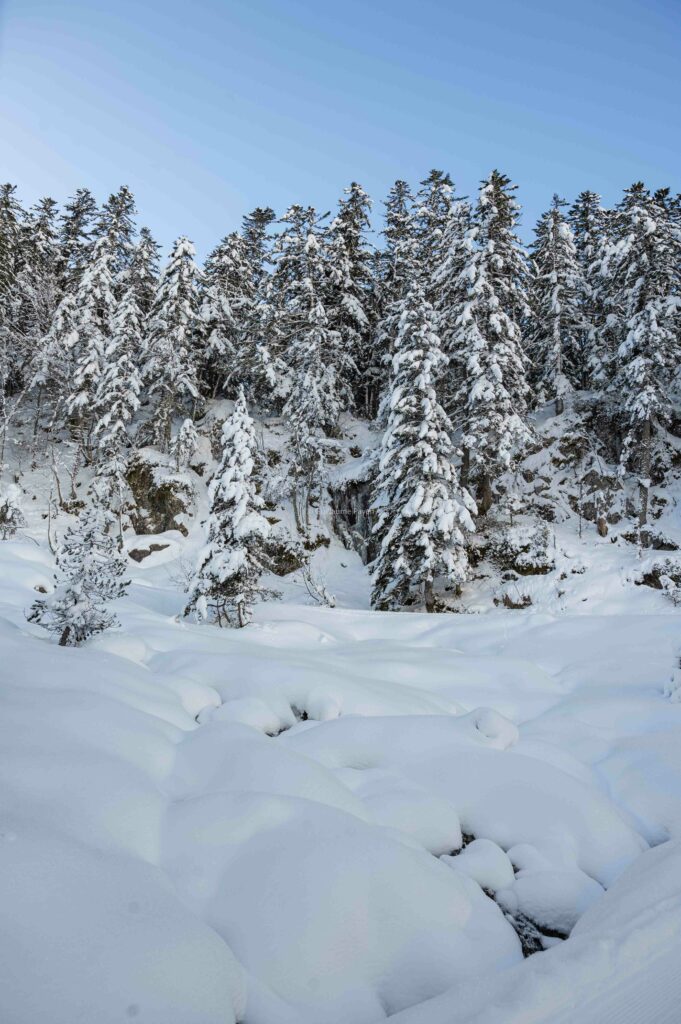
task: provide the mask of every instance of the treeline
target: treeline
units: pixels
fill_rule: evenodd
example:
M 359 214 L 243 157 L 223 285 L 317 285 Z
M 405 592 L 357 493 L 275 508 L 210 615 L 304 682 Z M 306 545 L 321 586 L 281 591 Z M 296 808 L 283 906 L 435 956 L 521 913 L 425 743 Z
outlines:
M 433 170 L 416 191 L 397 180 L 386 200 L 380 246 L 370 244 L 370 198 L 355 182 L 345 191 L 334 217 L 320 217 L 313 208 L 294 205 L 278 219 L 270 207 L 257 208 L 217 245 L 199 269 L 189 240 L 179 237 L 162 272 L 158 247 L 147 228 L 137 229 L 134 196 L 123 186 L 100 207 L 87 189 L 80 189 L 61 211 L 50 197 L 25 211 L 12 184 L 0 189 L 0 387 L 2 450 L 21 404 L 36 408 L 35 457 L 40 458 L 57 437 L 70 436 L 96 475 L 98 495 L 122 541 L 128 495 L 126 477 L 131 454 L 138 445 L 152 444 L 165 453 L 191 442 L 192 427 L 210 398 L 239 398 L 240 424 L 233 424 L 228 437 L 250 438 L 249 412 L 281 415 L 290 428 L 293 478 L 311 493 L 327 439 L 339 438 L 349 415 L 376 421 L 384 434 L 377 456 L 373 506 L 379 554 L 374 565 L 374 605 L 399 608 L 419 595 L 427 608 L 433 607 L 433 583 L 441 574 L 458 584 L 466 579 L 468 536 L 505 494 L 503 478 L 535 443 L 529 412 L 550 403 L 559 416 L 575 394 L 588 395 L 616 455 L 622 474 L 635 473 L 640 487 L 637 514 L 641 543 L 646 544 L 651 482 L 663 480 L 671 459 L 669 440 L 681 352 L 681 201 L 666 188 L 653 192 L 636 182 L 613 209 L 604 209 L 597 194 L 586 190 L 569 206 L 557 196 L 539 221 L 528 250 L 516 235 L 520 211 L 513 183 L 496 170 L 482 183 L 475 201 L 457 195 L 448 174 Z

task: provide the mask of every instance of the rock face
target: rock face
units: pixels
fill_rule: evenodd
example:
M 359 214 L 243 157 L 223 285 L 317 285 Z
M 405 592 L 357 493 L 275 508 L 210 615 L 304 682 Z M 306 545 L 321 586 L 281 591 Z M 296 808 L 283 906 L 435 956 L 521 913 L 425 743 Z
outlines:
M 184 520 L 190 518 L 195 496 L 189 474 L 173 472 L 161 455 L 150 449 L 141 449 L 128 470 L 127 480 L 135 501 L 135 507 L 130 514 L 132 526 L 138 534 L 156 534 L 176 529 L 186 536 L 189 532 Z
M 375 517 L 370 508 L 372 496 L 372 481 L 361 479 L 346 479 L 329 486 L 334 531 L 347 549 L 357 551 L 365 565 L 373 560 L 378 553 L 378 545 L 376 537 L 372 533 Z

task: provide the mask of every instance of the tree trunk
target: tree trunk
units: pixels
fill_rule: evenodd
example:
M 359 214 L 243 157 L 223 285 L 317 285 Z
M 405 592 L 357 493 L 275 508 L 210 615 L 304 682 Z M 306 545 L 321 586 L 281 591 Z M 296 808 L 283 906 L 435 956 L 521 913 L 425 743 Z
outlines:
M 644 421 L 642 436 L 642 474 L 639 485 L 640 496 L 639 529 L 642 547 L 650 547 L 650 535 L 647 529 L 651 464 L 651 422 L 649 418 Z
M 470 449 L 464 445 L 462 453 L 462 461 L 460 471 L 460 483 L 462 487 L 467 488 L 470 474 Z
M 434 612 L 435 605 L 433 589 L 433 580 L 426 580 L 424 583 L 424 603 L 426 612 L 430 613 Z
M 60 637 L 58 645 L 63 647 L 68 645 L 68 641 L 71 631 L 71 626 L 67 625 L 64 629 Z
M 484 472 L 481 478 L 478 490 L 478 498 L 477 502 L 479 514 L 483 515 L 487 513 L 493 504 L 493 494 L 491 484 L 491 479 L 489 473 Z
M 563 397 L 557 396 L 555 399 L 555 416 L 561 415 L 564 411 L 565 406 Z

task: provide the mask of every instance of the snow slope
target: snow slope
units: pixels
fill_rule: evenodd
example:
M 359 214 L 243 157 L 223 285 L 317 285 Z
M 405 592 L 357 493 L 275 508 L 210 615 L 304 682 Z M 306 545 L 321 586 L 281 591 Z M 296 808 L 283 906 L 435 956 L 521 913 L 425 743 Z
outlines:
M 252 627 L 226 632 L 176 619 L 184 599 L 173 575 L 189 538 L 130 568 L 135 581 L 119 609 L 122 627 L 82 649 L 59 649 L 22 616 L 38 588 L 51 585 L 51 556 L 29 533 L 0 545 L 0 806 L 0 1019 L 7 1024 L 106 1024 L 134 1019 L 155 1024 L 376 1024 L 388 1017 L 402 1024 L 569 1024 L 673 1024 L 681 996 L 681 703 L 667 697 L 681 646 L 678 612 L 655 593 L 632 591 L 626 613 L 609 614 L 607 589 L 592 595 L 592 615 L 533 610 L 472 615 L 401 615 L 312 607 L 289 600 L 261 606 Z M 547 949 L 525 959 L 511 918 L 535 921 Z M 335 586 L 352 556 L 333 546 L 324 554 Z

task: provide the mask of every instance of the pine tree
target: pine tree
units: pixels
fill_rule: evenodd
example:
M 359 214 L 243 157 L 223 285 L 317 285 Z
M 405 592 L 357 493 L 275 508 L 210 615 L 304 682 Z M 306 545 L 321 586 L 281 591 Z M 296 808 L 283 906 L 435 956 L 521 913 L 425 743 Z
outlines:
M 324 258 L 317 229 L 317 219 L 314 209 L 292 206 L 282 220 L 287 225 L 278 241 L 278 261 L 275 277 L 280 335 L 286 339 L 286 361 L 290 369 L 290 390 L 283 412 L 290 420 L 294 431 L 331 436 L 338 436 L 340 414 L 350 406 L 351 397 L 345 384 L 347 367 L 337 333 L 331 329 L 323 301 L 325 278 Z
M 254 298 L 253 276 L 246 258 L 246 248 L 242 237 L 235 232 L 223 239 L 206 260 L 203 278 L 203 291 L 200 310 L 201 356 L 201 368 L 206 390 L 215 398 L 219 393 L 229 396 L 235 394 L 235 381 L 243 381 L 244 363 L 248 362 L 243 350 L 249 346 L 248 333 L 251 327 Z
M 139 240 L 132 250 L 131 258 L 127 281 L 128 287 L 133 286 L 138 307 L 143 318 L 149 314 L 158 284 L 159 272 L 159 254 L 160 246 L 153 238 L 148 228 L 142 227 L 139 234 Z
M 580 270 L 571 229 L 561 210 L 566 203 L 554 195 L 551 207 L 540 219 L 536 228 L 536 236 L 532 246 L 533 274 L 530 301 L 532 312 L 529 325 L 530 347 L 535 370 L 536 390 L 540 401 L 553 400 L 557 416 L 564 412 L 564 398 L 580 384 L 580 344 L 581 316 L 578 299 L 583 293 Z
M 436 268 L 442 264 L 444 234 L 452 211 L 454 187 L 448 173 L 434 169 L 422 182 L 416 197 L 415 208 L 415 226 L 418 249 L 418 265 L 425 291 L 426 298 L 433 302 L 433 278 Z
M 59 638 L 59 646 L 79 646 L 91 637 L 117 624 L 117 619 L 106 605 L 124 596 L 129 581 L 123 579 L 126 569 L 124 558 L 117 553 L 113 540 L 108 534 L 105 514 L 100 505 L 96 502 L 83 508 L 75 524 L 68 529 L 57 553 L 57 568 L 55 591 L 47 597 L 36 600 L 27 614 L 28 620 L 39 624 Z
M 620 342 L 618 352 L 619 366 L 613 387 L 616 403 L 627 430 L 622 455 L 622 466 L 632 465 L 638 470 L 640 495 L 639 528 L 644 531 L 641 542 L 647 543 L 648 510 L 652 468 L 652 448 L 655 435 L 670 418 L 673 380 L 681 361 L 681 237 L 664 203 L 652 196 L 642 183 L 636 183 L 627 190 L 618 211 L 620 237 L 613 256 L 617 276 Z
M 495 170 L 481 185 L 476 216 L 480 229 L 481 243 L 487 247 L 490 253 L 489 276 L 503 310 L 509 318 L 521 330 L 530 313 L 527 296 L 528 266 L 524 247 L 516 232 L 520 216 L 520 207 L 515 197 L 516 187 L 505 174 Z
M 269 525 L 261 513 L 262 500 L 257 493 L 254 472 L 256 444 L 253 422 L 248 413 L 244 395 L 240 392 L 233 413 L 224 424 L 222 434 L 223 452 L 221 461 L 209 489 L 211 503 L 208 524 L 208 542 L 202 553 L 185 613 L 194 612 L 199 621 L 242 627 L 250 621 L 255 600 L 267 594 L 260 585 L 260 578 L 265 567 L 264 544 L 269 532 Z
M 478 484 L 478 508 L 483 515 L 493 504 L 495 481 L 513 462 L 532 436 L 526 418 L 528 388 L 526 378 L 526 361 L 521 348 L 520 328 L 507 311 L 521 304 L 522 291 L 518 280 L 520 257 L 509 234 L 515 217 L 513 201 L 506 195 L 511 209 L 504 207 L 507 179 L 494 172 L 491 178 L 482 184 L 474 225 L 466 236 L 466 257 L 459 281 L 464 296 L 454 343 L 458 351 L 466 353 L 465 381 L 462 391 L 464 429 L 462 439 L 466 468 L 463 481 L 468 485 L 468 465 Z
M 277 299 L 270 269 L 273 258 L 273 241 L 267 231 L 276 218 L 273 210 L 267 207 L 256 209 L 242 219 L 243 249 L 251 280 L 249 305 L 242 340 L 237 353 L 235 380 L 242 383 L 249 402 L 264 411 L 270 412 L 280 409 L 286 390 L 287 371 L 279 347 L 280 338 L 277 321 Z
M 59 255 L 57 273 L 61 292 L 75 292 L 85 268 L 89 261 L 93 235 L 94 219 L 97 212 L 96 201 L 88 189 L 80 188 L 65 206 L 61 218 L 61 228 L 59 234 Z
M 371 200 L 361 186 L 353 182 L 345 192 L 346 199 L 341 199 L 338 213 L 328 228 L 328 280 L 325 299 L 331 329 L 337 333 L 344 356 L 342 361 L 347 377 L 345 387 L 353 392 L 353 400 L 361 411 L 369 412 L 371 403 L 370 393 L 364 381 L 366 369 L 370 360 L 370 339 L 372 328 L 370 317 L 372 282 L 370 255 L 365 235 L 370 225 Z
M 22 268 L 22 228 L 25 215 L 16 197 L 16 186 L 8 183 L 0 186 L 0 402 L 3 426 L 3 447 L 7 416 L 7 398 L 21 386 L 21 365 L 23 361 L 22 347 L 17 337 L 20 332 L 20 302 L 17 294 L 16 283 Z
M 462 427 L 465 402 L 466 365 L 468 353 L 460 347 L 461 333 L 458 327 L 458 322 L 467 298 L 467 289 L 463 271 L 469 255 L 467 238 L 471 227 L 471 208 L 467 200 L 459 200 L 452 203 L 443 234 L 441 246 L 441 262 L 434 267 L 430 289 L 437 316 L 437 329 L 441 342 L 442 351 L 449 360 L 441 386 L 441 401 L 448 416 L 456 429 Z
M 57 242 L 57 203 L 48 197 L 41 200 L 30 209 L 23 226 L 22 265 L 15 282 L 15 323 L 14 340 L 16 381 L 29 384 L 40 362 L 45 337 L 49 331 L 54 318 L 60 295 L 57 277 L 57 264 L 59 253 Z
M 99 398 L 106 403 L 106 397 L 100 390 L 100 383 L 105 367 L 105 352 L 110 341 L 116 305 L 113 288 L 112 257 L 107 237 L 100 239 L 93 248 L 91 261 L 81 277 L 76 296 L 76 334 L 72 339 L 74 343 L 74 371 L 70 389 L 66 402 L 67 414 L 76 420 L 80 439 L 86 450 L 89 446 L 91 432 L 101 409 L 96 405 Z
M 252 286 L 254 294 L 261 295 L 265 284 L 265 279 L 269 276 L 268 265 L 271 261 L 271 244 L 268 234 L 268 228 L 277 219 L 274 211 L 269 207 L 262 208 L 258 207 L 249 214 L 243 217 L 241 235 L 243 239 L 246 258 L 252 272 Z
M 386 244 L 382 257 L 383 268 L 381 273 L 382 313 L 377 324 L 371 364 L 368 370 L 369 378 L 368 386 L 372 389 L 374 406 L 378 410 L 382 398 L 386 396 L 389 383 L 389 372 L 400 322 L 408 294 L 417 273 L 417 259 L 418 249 L 413 207 L 413 198 L 406 182 L 397 180 L 391 190 L 385 204 L 386 227 L 384 233 Z
M 602 298 L 598 286 L 598 264 L 604 250 L 607 215 L 601 204 L 601 197 L 596 193 L 586 190 L 579 194 L 569 211 L 569 220 L 573 233 L 576 256 L 580 271 L 577 298 L 580 314 L 579 346 L 580 358 L 580 381 L 582 387 L 589 387 L 603 382 L 603 366 L 597 341 L 599 324 L 603 322 Z
M 133 257 L 136 228 L 134 220 L 136 209 L 134 196 L 128 186 L 122 185 L 117 192 L 110 195 L 101 210 L 95 228 L 95 238 L 107 238 L 111 257 L 111 272 L 114 279 L 116 294 L 118 298 L 129 284 L 127 278 Z
M 199 437 L 193 422 L 189 417 L 183 422 L 179 431 L 173 440 L 170 447 L 170 453 L 175 462 L 178 473 L 188 466 L 198 447 L 199 441 Z
M 450 437 L 452 427 L 436 397 L 437 383 L 446 363 L 434 327 L 435 315 L 419 284 L 415 283 L 408 296 L 400 324 L 393 361 L 388 425 L 383 439 L 374 502 L 378 515 L 375 531 L 382 543 L 374 568 L 373 606 L 382 609 L 398 608 L 408 604 L 422 604 L 429 612 L 435 608 L 434 581 L 441 576 L 458 587 L 467 577 L 467 561 L 465 533 L 474 529 L 471 513 L 476 511 L 468 492 L 460 486 L 453 462 L 454 451 Z
M 129 437 L 130 425 L 140 405 L 141 384 L 134 356 L 141 343 L 141 317 L 134 288 L 130 286 L 124 295 L 113 318 L 111 336 L 105 347 L 102 372 L 98 382 L 94 405 L 99 415 L 94 431 L 99 451 L 100 498 L 116 519 L 119 547 L 123 546 L 123 518 L 127 505 L 127 481 Z
M 155 404 L 155 425 L 157 442 L 167 451 L 170 441 L 173 415 L 182 410 L 196 405 L 199 400 L 199 390 L 195 365 L 195 343 L 198 327 L 198 294 L 197 285 L 198 271 L 194 261 L 195 249 L 188 239 L 181 237 L 176 242 L 159 282 L 149 321 L 148 344 L 143 371 L 143 379 Z

